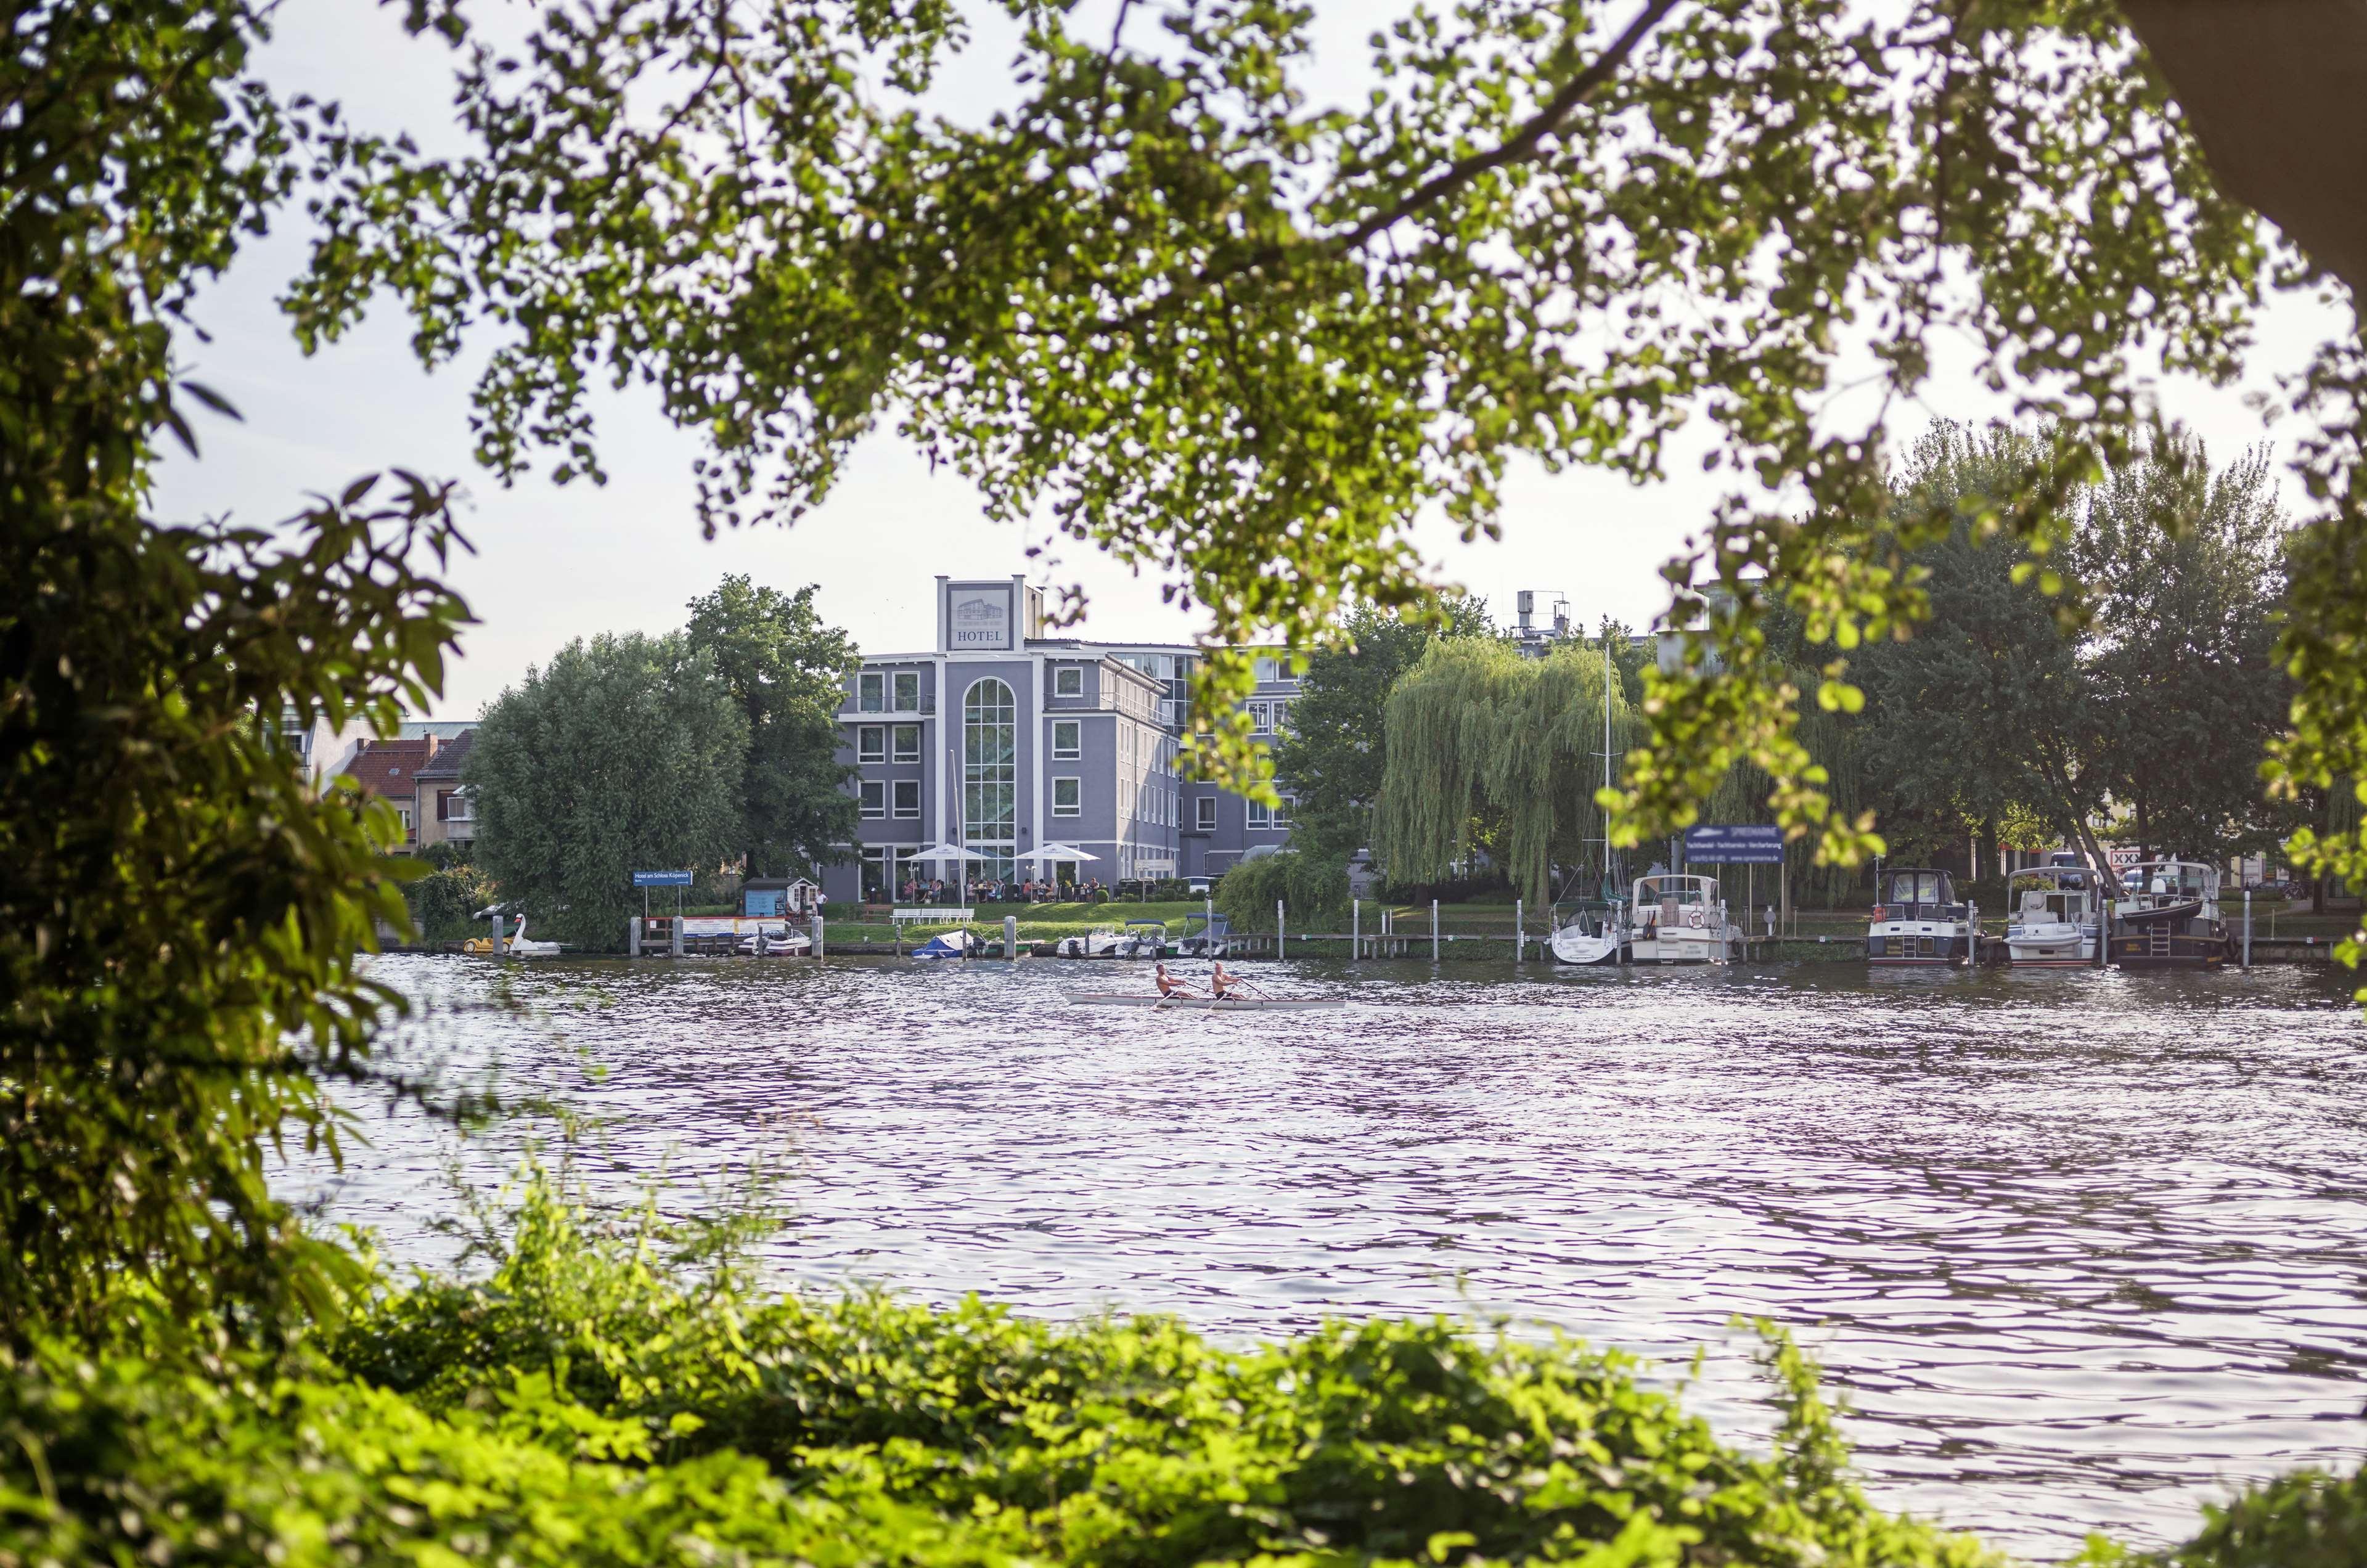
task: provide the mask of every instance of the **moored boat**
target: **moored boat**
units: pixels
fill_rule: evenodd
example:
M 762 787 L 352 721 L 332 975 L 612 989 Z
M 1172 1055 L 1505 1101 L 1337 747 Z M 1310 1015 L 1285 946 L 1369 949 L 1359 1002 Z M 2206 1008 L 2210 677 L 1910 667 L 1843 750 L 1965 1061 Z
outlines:
M 1907 867 L 1885 870 L 1877 883 L 1878 902 L 1872 911 L 1865 953 L 1870 964 L 1887 966 L 1968 964 L 1975 953 L 1978 915 L 1971 904 L 1958 901 L 1950 873 L 1937 869 Z
M 2052 865 L 2031 868 L 2013 874 L 2008 884 L 2008 924 L 2005 938 L 2010 965 L 2017 967 L 2069 967 L 2093 964 L 2097 957 L 2101 901 L 2091 872 L 2078 866 Z
M 1636 964 L 1711 964 L 1730 963 L 1737 935 L 1730 928 L 1719 882 L 1714 876 L 1663 873 L 1637 879 L 1629 907 L 1633 912 L 1627 944 L 1630 962 Z
M 2220 874 L 2216 866 L 2203 863 L 2164 860 L 2138 865 L 2129 874 L 2121 897 L 2115 902 L 2109 952 L 2113 964 L 2125 969 L 2165 968 L 2213 968 L 2224 965 L 2233 954 L 2234 945 L 2220 903 Z
M 1626 962 L 1628 935 L 1622 905 L 1615 901 L 1580 903 L 1564 919 L 1561 909 L 1555 910 L 1556 924 L 1547 945 L 1557 964 L 1583 966 L 1614 965 Z

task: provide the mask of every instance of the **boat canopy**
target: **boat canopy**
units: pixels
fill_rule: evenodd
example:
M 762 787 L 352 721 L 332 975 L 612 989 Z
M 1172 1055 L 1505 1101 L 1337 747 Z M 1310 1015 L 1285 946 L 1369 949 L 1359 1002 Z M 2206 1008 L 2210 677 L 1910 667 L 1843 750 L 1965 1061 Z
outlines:
M 1672 900 L 1682 906 L 1715 902 L 1720 895 L 1718 879 L 1712 876 L 1662 873 L 1639 878 L 1635 885 L 1635 901 L 1639 908 L 1648 904 L 1662 904 Z
M 2138 895 L 2184 899 L 2215 897 L 2219 892 L 2220 875 L 2217 868 L 2210 863 L 2176 861 L 2158 861 L 2134 867 L 2128 890 Z

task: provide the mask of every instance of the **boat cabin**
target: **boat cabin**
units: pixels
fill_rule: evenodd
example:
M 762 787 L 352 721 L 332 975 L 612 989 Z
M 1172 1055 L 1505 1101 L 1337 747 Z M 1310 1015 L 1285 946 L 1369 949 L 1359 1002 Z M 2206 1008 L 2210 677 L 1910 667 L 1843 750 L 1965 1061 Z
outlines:
M 1716 913 L 1722 907 L 1722 892 L 1716 877 L 1693 874 L 1659 874 L 1638 878 L 1634 886 L 1634 908 L 1637 920 L 1669 929 L 1682 927 L 1707 927 L 1716 923 Z
M 2217 867 L 2209 863 L 2177 861 L 2157 861 L 2131 868 L 2123 877 L 2123 898 L 2134 901 L 2141 908 L 2216 901 L 2219 895 L 2220 874 Z
M 2093 908 L 2088 889 L 2088 874 L 2081 868 L 2054 865 L 2026 869 L 2012 874 L 2008 883 L 2007 914 L 2010 921 L 2023 924 L 2078 924 L 2092 916 Z
M 1895 867 L 1885 870 L 1877 880 L 1876 903 L 1871 917 L 1877 923 L 1886 920 L 1960 920 L 1965 918 L 1965 908 L 1957 898 L 1951 873 L 1931 868 Z

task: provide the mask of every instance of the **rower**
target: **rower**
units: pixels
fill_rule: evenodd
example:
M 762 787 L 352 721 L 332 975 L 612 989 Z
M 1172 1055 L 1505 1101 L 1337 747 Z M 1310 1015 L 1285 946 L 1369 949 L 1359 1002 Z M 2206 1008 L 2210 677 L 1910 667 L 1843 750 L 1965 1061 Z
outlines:
M 1235 977 L 1225 971 L 1220 960 L 1214 963 L 1211 980 L 1211 991 L 1213 996 L 1219 999 L 1228 998 L 1240 983 Z
M 1170 976 L 1162 961 L 1155 966 L 1155 985 L 1162 998 L 1186 997 L 1195 994 L 1187 984 Z

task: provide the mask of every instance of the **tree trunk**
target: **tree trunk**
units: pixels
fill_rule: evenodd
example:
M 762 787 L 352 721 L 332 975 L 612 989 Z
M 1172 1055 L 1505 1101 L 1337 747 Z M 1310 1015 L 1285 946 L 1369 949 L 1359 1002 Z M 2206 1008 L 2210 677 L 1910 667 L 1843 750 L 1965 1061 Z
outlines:
M 2367 204 L 2358 199 L 2367 182 L 2367 7 L 2357 0 L 2121 0 L 2120 8 L 2167 82 L 2196 134 L 2220 188 L 2272 221 L 2314 261 L 2349 284 L 2355 297 L 2367 298 Z

